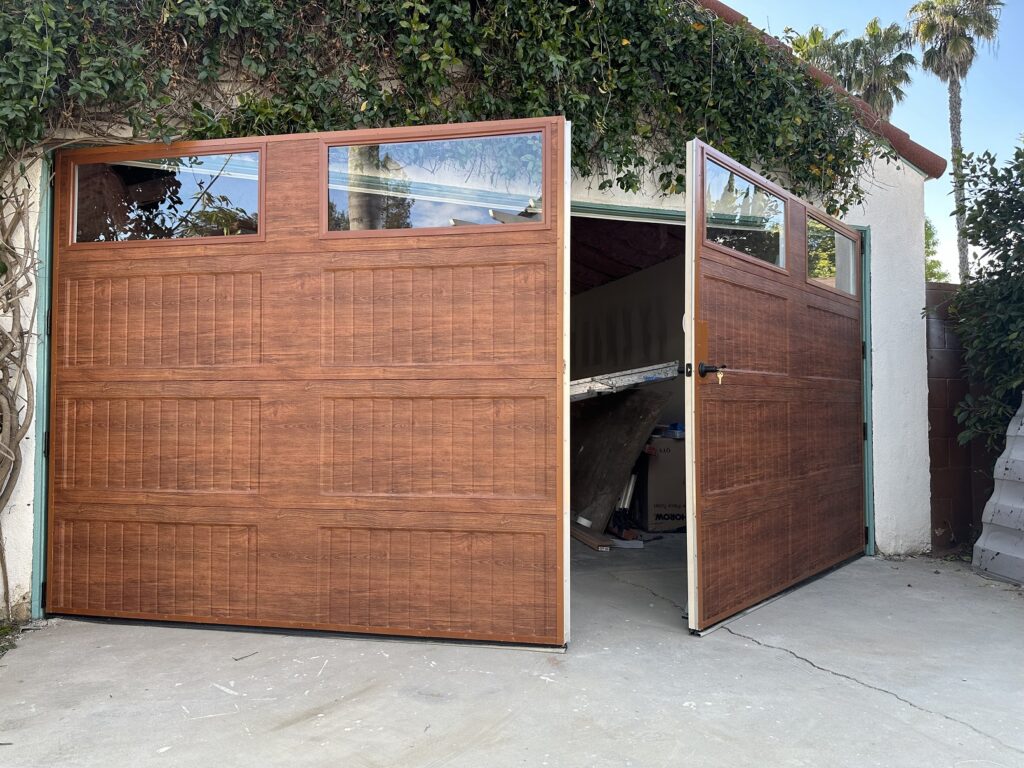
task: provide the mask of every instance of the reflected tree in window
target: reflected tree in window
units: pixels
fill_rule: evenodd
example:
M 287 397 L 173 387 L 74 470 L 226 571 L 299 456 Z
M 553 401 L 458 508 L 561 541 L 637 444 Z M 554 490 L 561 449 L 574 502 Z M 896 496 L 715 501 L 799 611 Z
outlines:
M 542 141 L 540 134 L 517 135 L 332 147 L 329 151 L 329 194 L 328 223 L 331 230 L 368 230 L 520 223 L 542 220 L 541 196 L 543 173 Z
M 834 283 L 836 276 L 836 237 L 832 229 L 812 218 L 808 218 L 807 225 L 807 243 L 808 277 Z
M 705 191 L 705 205 L 708 240 L 776 265 L 783 265 L 785 210 L 784 201 L 734 173 L 714 163 L 708 163 Z
M 245 153 L 237 155 L 216 155 L 82 165 L 78 169 L 78 189 L 76 209 L 76 238 L 77 242 L 189 238 L 255 234 L 258 230 L 258 153 Z
M 808 215 L 806 228 L 807 254 L 807 275 L 810 279 L 852 295 L 856 295 L 858 288 L 856 242 L 840 232 Z
M 355 189 L 348 190 L 348 208 L 342 208 L 335 199 L 328 198 L 328 229 L 333 231 L 392 229 L 409 228 L 413 202 L 407 177 L 398 163 L 389 155 L 380 156 L 380 145 L 362 145 L 349 148 L 348 169 L 350 178 L 385 179 L 386 189 L 379 192 Z

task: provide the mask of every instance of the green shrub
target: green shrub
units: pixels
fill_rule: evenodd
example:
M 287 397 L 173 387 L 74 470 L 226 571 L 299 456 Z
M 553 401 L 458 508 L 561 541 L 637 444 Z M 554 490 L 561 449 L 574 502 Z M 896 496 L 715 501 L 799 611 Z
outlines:
M 967 375 L 977 394 L 968 395 L 957 409 L 957 419 L 963 427 L 960 443 L 982 438 L 989 449 L 1001 450 L 1009 421 L 1021 402 L 1021 389 L 1024 384 L 1024 146 L 1019 146 L 1011 160 L 1001 165 L 991 153 L 966 156 L 964 172 L 967 195 L 964 206 L 967 240 L 975 249 L 970 280 L 960 287 L 951 305 L 957 332 L 964 347 Z

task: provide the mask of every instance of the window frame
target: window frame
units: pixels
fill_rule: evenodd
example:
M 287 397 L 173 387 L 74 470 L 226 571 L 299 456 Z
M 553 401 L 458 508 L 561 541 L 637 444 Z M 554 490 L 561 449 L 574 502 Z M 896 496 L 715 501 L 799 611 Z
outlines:
M 67 237 L 62 239 L 62 247 L 82 251 L 119 248 L 161 247 L 195 244 L 205 245 L 262 242 L 266 240 L 266 182 L 267 145 L 265 141 L 240 143 L 230 139 L 143 145 L 128 147 L 114 145 L 74 151 L 74 158 L 65 156 L 61 161 L 68 164 L 66 178 L 71 178 L 70 205 L 66 215 Z M 193 157 L 230 154 L 243 154 L 253 152 L 258 153 L 257 204 L 257 232 L 253 234 L 175 238 L 160 238 L 77 242 L 76 227 L 79 189 L 78 172 L 80 166 L 105 163 L 114 164 L 127 160 L 150 160 L 174 157 Z
M 509 224 L 494 223 L 470 226 L 422 227 L 370 230 L 330 230 L 328 220 L 329 184 L 329 153 L 332 148 L 373 145 L 513 136 L 539 134 L 541 139 L 541 194 L 544 199 L 555 199 L 551 193 L 553 155 L 550 123 L 546 121 L 535 126 L 524 127 L 521 121 L 494 121 L 489 123 L 475 124 L 469 130 L 465 124 L 436 125 L 430 135 L 424 136 L 407 128 L 381 129 L 351 132 L 351 139 L 336 136 L 320 139 L 319 208 L 319 238 L 328 240 L 391 237 L 410 237 L 440 234 L 461 237 L 474 234 L 499 232 L 506 233 L 547 230 L 554 228 L 560 213 L 543 208 L 541 221 Z
M 712 150 L 700 153 L 700 160 L 703 166 L 700 170 L 700 178 L 704 186 L 700 191 L 700 202 L 699 209 L 701 214 L 700 233 L 702 247 L 710 248 L 715 251 L 782 274 L 790 275 L 790 266 L 793 260 L 791 239 L 792 229 L 790 222 L 792 196 L 777 185 L 757 174 L 735 164 L 731 159 Z M 764 190 L 783 202 L 782 227 L 783 236 L 781 254 L 783 261 L 781 266 L 708 239 L 708 214 L 706 202 L 707 169 L 711 162 L 751 184 Z
M 863 289 L 861 282 L 862 242 L 858 232 L 842 223 L 820 210 L 805 205 L 804 237 L 801 246 L 804 257 L 804 264 L 805 282 L 811 286 L 848 299 L 860 300 L 860 296 Z M 825 284 L 818 279 L 810 276 L 809 269 L 808 228 L 807 223 L 811 219 L 852 241 L 854 245 L 854 263 L 852 267 L 852 272 L 855 286 L 858 290 L 853 293 Z

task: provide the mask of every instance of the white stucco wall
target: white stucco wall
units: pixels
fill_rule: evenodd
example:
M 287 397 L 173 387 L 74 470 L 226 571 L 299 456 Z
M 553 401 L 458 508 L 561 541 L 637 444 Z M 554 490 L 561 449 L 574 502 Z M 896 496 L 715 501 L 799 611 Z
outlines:
M 28 619 L 30 605 L 33 551 L 34 488 L 36 467 L 35 456 L 35 426 L 34 422 L 21 446 L 23 463 L 20 477 L 10 502 L 0 513 L 0 529 L 3 533 L 7 562 L 13 612 L 18 619 Z M 27 170 L 32 204 L 30 227 L 31 245 L 35 244 L 38 228 L 39 198 L 41 163 L 36 163 Z M 28 370 L 36 387 L 36 353 L 39 328 L 33 325 L 30 340 Z M 35 283 L 32 292 L 24 301 L 26 328 L 35 306 Z M 24 247 L 24 242 L 15 242 L 16 247 Z
M 604 189 L 600 188 L 602 175 L 596 174 L 586 178 L 573 177 L 571 184 L 571 199 L 573 203 L 589 203 L 627 207 L 642 207 L 654 210 L 681 213 L 685 211 L 685 196 L 681 194 L 664 194 L 659 188 L 656 180 L 652 174 L 644 174 L 641 180 L 641 190 L 636 193 L 625 191 L 614 185 Z
M 872 396 L 876 545 L 880 554 L 915 554 L 930 548 L 930 493 L 927 405 L 927 360 L 925 326 L 922 311 L 925 304 L 924 255 L 924 176 L 908 164 L 875 163 L 867 200 L 844 219 L 849 223 L 871 227 L 871 309 L 873 369 Z

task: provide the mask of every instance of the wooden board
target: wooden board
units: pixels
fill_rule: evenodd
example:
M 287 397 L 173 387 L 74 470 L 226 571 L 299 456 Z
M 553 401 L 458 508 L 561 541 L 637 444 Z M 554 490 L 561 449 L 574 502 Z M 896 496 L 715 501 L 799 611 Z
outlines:
M 603 534 L 638 457 L 670 396 L 668 392 L 640 388 L 573 403 L 571 409 L 571 509 L 574 520 L 581 516 L 592 523 L 590 527 L 595 533 Z
M 612 538 L 608 535 L 604 533 L 599 533 L 576 522 L 572 522 L 570 530 L 572 537 L 591 548 L 597 551 L 607 552 L 613 547 Z
M 687 303 L 687 344 L 695 375 L 687 379 L 688 425 L 688 571 L 691 629 L 704 629 L 864 550 L 861 300 L 807 279 L 806 221 L 809 214 L 855 241 L 859 255 L 860 235 L 696 140 L 691 143 L 688 172 L 688 221 L 702 224 L 688 228 Z M 705 234 L 704 168 L 709 159 L 785 200 L 785 264 L 782 269 L 708 240 Z M 695 372 L 700 362 L 729 366 L 720 385 L 714 373 L 702 378 Z
M 65 151 L 58 156 L 47 609 L 57 613 L 553 644 L 565 641 L 563 558 L 563 351 L 565 122 L 549 119 Z M 331 145 L 539 132 L 544 140 L 543 222 L 430 230 L 326 232 L 326 158 Z M 72 237 L 75 165 L 229 151 L 244 147 L 261 155 L 259 235 L 75 245 Z

